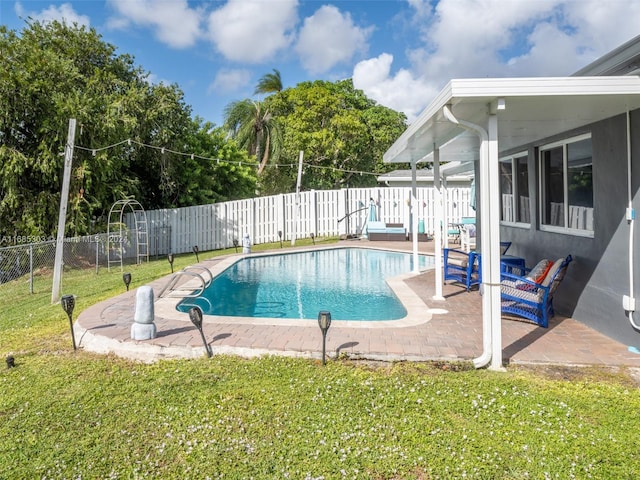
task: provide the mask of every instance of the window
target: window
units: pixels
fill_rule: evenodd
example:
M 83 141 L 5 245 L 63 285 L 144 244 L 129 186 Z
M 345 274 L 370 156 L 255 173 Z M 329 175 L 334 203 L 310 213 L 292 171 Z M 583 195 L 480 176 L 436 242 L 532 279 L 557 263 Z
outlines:
M 592 152 L 591 135 L 585 135 L 561 142 L 545 146 L 540 148 L 541 196 L 541 225 L 550 227 L 549 230 L 566 229 L 589 232 L 593 232 L 593 203 Z
M 501 220 L 504 222 L 530 223 L 529 182 L 527 157 L 527 153 L 525 152 L 501 160 L 500 165 L 501 212 Z

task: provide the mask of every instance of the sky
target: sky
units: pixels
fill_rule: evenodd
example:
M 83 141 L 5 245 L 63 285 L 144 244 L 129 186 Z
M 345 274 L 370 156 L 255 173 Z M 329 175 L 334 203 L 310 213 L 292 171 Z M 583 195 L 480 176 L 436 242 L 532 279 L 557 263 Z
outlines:
M 222 126 L 225 107 L 231 102 L 248 98 L 261 99 L 253 93 L 258 79 L 277 68 L 285 89 L 304 81 L 353 79 L 354 86 L 381 105 L 404 112 L 410 124 L 452 78 L 518 77 L 563 76 L 571 74 L 640 33 L 640 0 L 287 0 L 229 0 L 207 1 L 168 0 L 0 0 L 0 24 L 20 32 L 29 18 L 44 22 L 55 20 L 81 24 L 95 29 L 105 41 L 117 47 L 117 54 L 132 54 L 136 64 L 149 73 L 149 82 L 178 83 L 194 115 Z

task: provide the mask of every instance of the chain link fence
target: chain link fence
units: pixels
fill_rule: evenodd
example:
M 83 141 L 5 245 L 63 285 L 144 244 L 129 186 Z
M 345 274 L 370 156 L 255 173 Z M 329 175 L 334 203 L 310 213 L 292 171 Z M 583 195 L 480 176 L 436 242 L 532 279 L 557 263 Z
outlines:
M 120 239 L 121 244 L 114 248 L 114 241 L 109 242 L 106 233 L 64 239 L 63 256 L 64 269 L 82 269 L 98 273 L 101 268 L 119 266 L 122 259 L 122 264 L 136 263 L 137 259 L 135 243 L 135 232 L 128 231 L 124 238 Z M 23 239 L 15 239 L 16 245 L 0 248 L 0 284 L 16 281 L 23 282 L 30 293 L 34 293 L 34 282 L 37 277 L 53 274 L 56 250 L 56 240 L 50 240 L 31 243 L 18 243 Z M 150 259 L 168 253 L 171 247 L 167 240 L 170 236 L 165 229 L 154 229 L 151 236 L 152 244 Z M 110 256 L 107 250 L 111 249 Z

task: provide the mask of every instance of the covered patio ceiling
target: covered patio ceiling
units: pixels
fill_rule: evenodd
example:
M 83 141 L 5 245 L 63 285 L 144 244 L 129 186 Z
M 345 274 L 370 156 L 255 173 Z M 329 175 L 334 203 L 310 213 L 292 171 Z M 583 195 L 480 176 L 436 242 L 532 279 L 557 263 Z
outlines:
M 443 107 L 448 105 L 457 118 L 484 126 L 490 113 L 497 113 L 499 153 L 505 153 L 556 134 L 584 126 L 640 107 L 640 76 L 625 76 L 620 77 L 567 77 L 533 78 L 467 79 L 452 79 L 435 99 L 384 154 L 383 159 L 385 163 L 415 163 L 432 161 L 434 148 L 440 149 L 440 163 L 452 161 L 469 162 L 479 160 L 479 141 L 477 136 L 448 121 L 443 115 Z

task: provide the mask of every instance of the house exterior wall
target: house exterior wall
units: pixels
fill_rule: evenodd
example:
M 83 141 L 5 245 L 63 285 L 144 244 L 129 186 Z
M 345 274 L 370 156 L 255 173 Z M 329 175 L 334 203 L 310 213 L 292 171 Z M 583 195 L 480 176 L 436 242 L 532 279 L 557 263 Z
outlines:
M 532 266 L 543 258 L 556 259 L 571 254 L 573 258 L 564 281 L 559 287 L 554 298 L 554 306 L 557 313 L 570 316 L 614 339 L 629 345 L 640 346 L 640 334 L 631 327 L 622 305 L 622 295 L 629 295 L 629 226 L 625 216 L 628 203 L 627 174 L 626 115 L 621 115 L 594 124 L 587 128 L 562 134 L 528 146 L 530 180 L 529 186 L 531 197 L 531 224 L 529 228 L 501 224 L 501 239 L 514 242 L 509 253 L 525 257 L 528 266 Z M 556 140 L 564 139 L 586 132 L 592 133 L 594 209 L 594 238 L 541 231 L 540 226 L 538 147 Z M 633 176 L 632 187 L 634 209 L 640 213 L 640 111 L 631 111 L 632 167 Z M 635 261 L 636 269 L 640 272 L 640 234 L 636 225 L 634 249 L 638 254 Z M 637 273 L 635 283 L 640 287 L 640 273 Z M 638 295 L 640 288 L 635 289 L 634 297 Z

